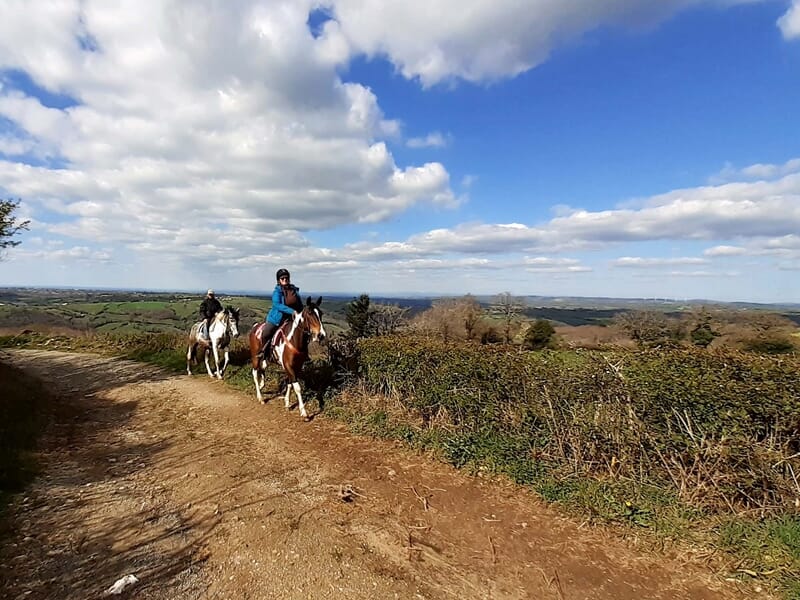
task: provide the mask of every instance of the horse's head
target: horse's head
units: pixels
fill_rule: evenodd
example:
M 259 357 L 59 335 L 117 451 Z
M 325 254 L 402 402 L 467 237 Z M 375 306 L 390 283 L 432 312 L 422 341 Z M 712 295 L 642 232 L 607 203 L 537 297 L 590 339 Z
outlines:
M 322 312 L 319 307 L 322 301 L 322 297 L 319 297 L 316 302 L 312 301 L 311 297 L 308 297 L 305 306 L 300 315 L 302 319 L 304 328 L 310 335 L 312 341 L 321 342 L 325 339 L 326 334 L 322 320 Z
M 225 313 L 227 321 L 227 328 L 229 332 L 232 337 L 238 337 L 239 333 L 238 329 L 239 317 L 239 309 L 230 307 L 225 308 Z

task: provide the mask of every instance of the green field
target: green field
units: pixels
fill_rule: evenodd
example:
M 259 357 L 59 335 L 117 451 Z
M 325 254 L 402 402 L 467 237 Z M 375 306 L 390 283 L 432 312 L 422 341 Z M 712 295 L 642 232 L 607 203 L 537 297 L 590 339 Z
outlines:
M 199 321 L 198 309 L 202 298 L 189 297 L 185 294 L 141 293 L 96 293 L 63 291 L 60 295 L 49 291 L 29 292 L 25 294 L 0 294 L 3 301 L 0 305 L 0 329 L 15 330 L 60 331 L 128 334 L 133 333 L 176 333 L 187 332 L 195 322 Z M 240 326 L 245 332 L 253 323 L 262 321 L 272 303 L 268 298 L 249 296 L 223 296 L 218 297 L 224 306 L 231 306 L 240 310 Z M 326 326 L 331 334 L 342 331 L 345 326 L 343 312 L 346 301 L 339 299 L 332 301 L 323 301 Z

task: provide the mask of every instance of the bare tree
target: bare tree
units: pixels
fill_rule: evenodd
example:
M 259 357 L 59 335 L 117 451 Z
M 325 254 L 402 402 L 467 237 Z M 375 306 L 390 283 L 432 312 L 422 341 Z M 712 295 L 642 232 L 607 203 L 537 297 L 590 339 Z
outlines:
M 448 341 L 456 335 L 456 326 L 458 323 L 455 301 L 449 299 L 434 301 L 431 307 L 417 316 L 414 321 L 414 328 L 426 334 L 441 337 L 444 341 Z
M 389 335 L 395 332 L 406 324 L 409 307 L 403 308 L 397 305 L 373 304 L 369 309 L 369 329 L 376 335 Z
M 614 324 L 624 331 L 641 347 L 674 344 L 681 336 L 681 323 L 675 319 L 671 319 L 665 313 L 649 310 L 636 310 L 619 313 L 613 319 Z
M 479 325 L 485 312 L 479 303 L 472 295 L 468 294 L 460 299 L 460 305 L 461 319 L 463 323 L 466 339 L 470 341 L 474 340 L 477 334 Z
M 514 334 L 519 325 L 519 317 L 523 312 L 525 305 L 522 299 L 514 296 L 509 292 L 504 292 L 496 295 L 491 306 L 492 313 L 498 316 L 502 324 L 502 331 L 505 343 L 509 344 L 513 340 Z
M 445 341 L 456 339 L 467 340 L 475 340 L 483 328 L 484 310 L 474 297 L 469 295 L 459 298 L 440 299 L 432 303 L 432 307 L 418 315 L 413 322 L 413 327 L 421 332 L 438 337 Z

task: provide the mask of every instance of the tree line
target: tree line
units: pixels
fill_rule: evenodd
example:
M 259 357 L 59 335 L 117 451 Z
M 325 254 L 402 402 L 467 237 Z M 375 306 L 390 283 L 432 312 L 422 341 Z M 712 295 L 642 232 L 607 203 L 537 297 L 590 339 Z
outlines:
M 588 347 L 569 338 L 569 331 L 580 331 L 579 327 L 562 326 L 557 334 L 556 323 L 544 318 L 532 319 L 525 315 L 528 308 L 523 299 L 505 292 L 495 295 L 489 303 L 481 304 L 473 295 L 435 300 L 429 309 L 413 314 L 411 308 L 372 302 L 368 294 L 361 294 L 346 306 L 347 338 L 360 339 L 403 332 L 443 341 L 458 341 L 486 344 L 500 343 L 517 345 L 528 350 L 563 347 Z M 793 353 L 796 343 L 792 335 L 797 329 L 795 324 L 785 317 L 768 311 L 731 309 L 703 306 L 672 314 L 651 310 L 624 310 L 593 328 L 603 328 L 610 331 L 608 347 L 631 345 L 641 349 L 689 346 L 703 348 L 716 345 L 769 354 Z

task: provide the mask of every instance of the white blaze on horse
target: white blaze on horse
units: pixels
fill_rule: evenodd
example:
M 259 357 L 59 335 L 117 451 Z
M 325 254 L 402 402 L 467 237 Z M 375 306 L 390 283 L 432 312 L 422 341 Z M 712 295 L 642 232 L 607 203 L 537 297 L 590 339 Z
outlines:
M 320 296 L 315 303 L 308 297 L 304 308 L 287 321 L 276 331 L 270 355 L 266 357 L 258 356 L 262 345 L 261 333 L 264 323 L 256 323 L 249 333 L 249 341 L 251 356 L 252 372 L 258 401 L 265 402 L 262 392 L 265 386 L 265 373 L 269 358 L 283 367 L 287 380 L 287 386 L 284 399 L 286 409 L 290 408 L 290 393 L 294 391 L 298 404 L 300 415 L 304 418 L 308 418 L 298 380 L 304 364 L 308 358 L 308 345 L 310 341 L 322 342 L 326 336 L 322 320 L 322 313 L 319 307 L 322 301 Z
M 187 374 L 192 376 L 191 363 L 197 364 L 197 351 L 202 350 L 207 371 L 210 377 L 223 378 L 224 372 L 229 362 L 229 350 L 232 339 L 238 336 L 239 309 L 227 307 L 223 310 L 218 312 L 211 321 L 208 334 L 208 339 L 204 338 L 200 333 L 203 322 L 198 322 L 193 325 L 189 334 L 189 344 L 187 352 Z M 213 353 L 215 364 L 215 373 L 213 373 L 209 363 L 209 353 Z M 224 352 L 224 362 L 220 366 L 220 351 Z

